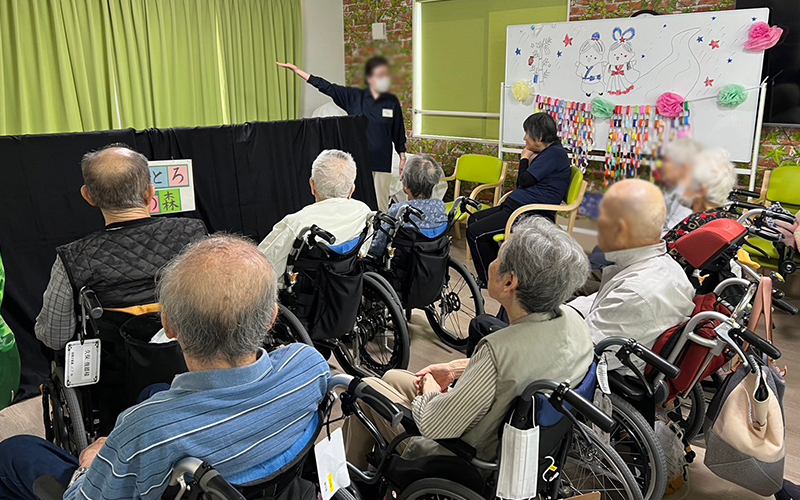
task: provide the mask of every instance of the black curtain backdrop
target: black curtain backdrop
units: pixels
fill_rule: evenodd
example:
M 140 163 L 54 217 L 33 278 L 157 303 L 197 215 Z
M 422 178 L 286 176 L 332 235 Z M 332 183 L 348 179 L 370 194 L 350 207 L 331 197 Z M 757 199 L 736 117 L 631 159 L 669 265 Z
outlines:
M 225 231 L 243 234 L 260 241 L 281 218 L 314 201 L 308 183 L 313 160 L 323 149 L 341 149 L 353 155 L 359 168 L 354 196 L 376 209 L 376 202 L 365 135 L 366 121 L 365 117 L 334 117 L 282 122 L 260 122 L 234 126 L 114 131 L 87 133 L 0 137 L 0 248 L 6 272 L 6 286 L 1 313 L 16 336 L 22 360 L 21 399 L 38 393 L 38 386 L 48 371 L 47 350 L 35 338 L 33 326 L 42 304 L 42 295 L 47 285 L 57 246 L 77 239 L 104 226 L 100 210 L 91 207 L 81 198 L 79 190 L 82 185 L 80 161 L 83 154 L 115 142 L 126 143 L 152 160 L 192 159 L 197 211 L 180 215 L 202 218 L 211 232 Z

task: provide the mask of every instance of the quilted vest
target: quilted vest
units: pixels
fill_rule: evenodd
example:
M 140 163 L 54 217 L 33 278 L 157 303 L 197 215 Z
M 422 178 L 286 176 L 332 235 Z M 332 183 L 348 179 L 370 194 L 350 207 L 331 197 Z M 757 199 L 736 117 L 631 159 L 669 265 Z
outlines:
M 146 218 L 113 224 L 76 241 L 57 248 L 57 252 L 64 264 L 75 292 L 81 290 L 84 286 L 93 290 L 104 308 L 119 308 L 155 303 L 155 283 L 157 272 L 189 243 L 206 235 L 207 231 L 202 220 L 186 218 Z

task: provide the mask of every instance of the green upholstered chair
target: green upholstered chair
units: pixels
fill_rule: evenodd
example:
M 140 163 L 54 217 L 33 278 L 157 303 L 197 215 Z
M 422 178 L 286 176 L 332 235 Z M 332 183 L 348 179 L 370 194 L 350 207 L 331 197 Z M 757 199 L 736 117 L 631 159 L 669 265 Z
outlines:
M 491 205 L 482 203 L 482 209 L 494 207 L 499 203 L 506 174 L 507 164 L 498 157 L 474 154 L 461 155 L 457 161 L 455 169 L 452 175 L 441 180 L 446 181 L 455 181 L 454 190 L 454 199 L 461 195 L 461 182 L 479 183 L 472 191 L 468 197 L 476 200 L 480 192 L 493 189 L 494 193 Z M 457 238 L 461 238 L 461 225 L 466 223 L 469 213 L 464 212 L 460 215 L 456 224 L 455 229 Z M 448 213 L 452 207 L 453 202 L 445 202 Z
M 780 203 L 782 207 L 796 214 L 800 211 L 800 166 L 782 166 L 765 173 L 761 189 L 761 198 L 754 202 L 768 206 L 776 202 Z M 747 242 L 763 251 L 768 257 L 757 250 L 744 246 L 745 250 L 749 253 L 752 261 L 768 269 L 778 269 L 779 255 L 772 242 L 756 237 L 750 237 Z
M 568 234 L 572 234 L 577 216 L 579 208 L 583 200 L 588 184 L 584 179 L 584 173 L 578 168 L 573 165 L 572 169 L 570 185 L 568 189 L 564 203 L 560 205 L 538 204 L 533 204 L 525 205 L 515 210 L 510 217 L 507 222 L 504 234 L 499 234 L 494 237 L 494 241 L 501 242 L 511 234 L 511 230 L 516 220 L 525 213 L 533 211 L 554 211 L 559 213 L 568 218 L 567 230 Z M 507 193 L 500 202 L 505 200 L 510 193 Z

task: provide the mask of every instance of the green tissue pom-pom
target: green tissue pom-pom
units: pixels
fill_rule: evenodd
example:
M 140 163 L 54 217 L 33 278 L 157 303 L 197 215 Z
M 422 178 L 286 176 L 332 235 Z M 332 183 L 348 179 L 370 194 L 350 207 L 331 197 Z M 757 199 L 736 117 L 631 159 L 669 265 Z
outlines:
M 743 86 L 736 84 L 729 84 L 722 87 L 719 92 L 717 98 L 719 105 L 724 107 L 733 108 L 737 107 L 742 104 L 747 100 L 748 94 L 747 90 Z
M 611 117 L 614 113 L 615 105 L 611 102 L 607 100 L 600 98 L 596 98 L 592 100 L 592 112 L 595 117 L 599 119 L 607 119 Z

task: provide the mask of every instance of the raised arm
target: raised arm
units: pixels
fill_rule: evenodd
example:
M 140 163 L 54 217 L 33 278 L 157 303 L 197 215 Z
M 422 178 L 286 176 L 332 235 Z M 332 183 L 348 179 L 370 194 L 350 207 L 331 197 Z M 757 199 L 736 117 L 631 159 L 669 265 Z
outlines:
M 311 75 L 299 68 L 295 65 L 291 63 L 285 63 L 277 62 L 276 64 L 281 67 L 289 69 L 292 71 L 304 80 L 308 81 Z

